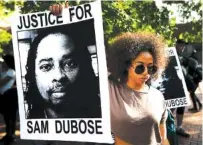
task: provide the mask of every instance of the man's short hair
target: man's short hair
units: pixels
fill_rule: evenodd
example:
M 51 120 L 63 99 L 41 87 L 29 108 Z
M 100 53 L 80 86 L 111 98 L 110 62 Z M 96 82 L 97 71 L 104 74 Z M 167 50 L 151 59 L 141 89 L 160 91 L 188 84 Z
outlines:
M 186 42 L 182 39 L 178 39 L 176 42 L 176 44 L 186 44 Z

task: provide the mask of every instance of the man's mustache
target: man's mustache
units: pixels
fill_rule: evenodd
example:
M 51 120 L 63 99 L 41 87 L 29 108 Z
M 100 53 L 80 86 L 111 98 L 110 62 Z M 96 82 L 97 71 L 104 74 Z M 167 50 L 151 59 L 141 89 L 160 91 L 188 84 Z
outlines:
M 79 86 L 75 83 L 63 82 L 65 83 L 56 82 L 58 83 L 53 84 L 48 91 L 48 94 L 51 95 L 53 93 L 61 93 L 59 92 L 67 93 L 71 94 L 71 93 L 75 92 L 78 87 L 76 86 Z
M 67 87 L 60 86 L 58 87 L 57 87 L 53 89 L 51 89 L 51 93 L 52 93 L 65 92 L 66 88 Z

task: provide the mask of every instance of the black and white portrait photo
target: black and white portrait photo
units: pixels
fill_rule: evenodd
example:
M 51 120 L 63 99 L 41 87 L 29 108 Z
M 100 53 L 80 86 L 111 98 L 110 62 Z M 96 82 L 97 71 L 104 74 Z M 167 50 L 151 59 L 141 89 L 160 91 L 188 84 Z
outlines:
M 104 44 L 103 24 L 102 19 L 101 1 L 97 1 L 74 6 L 64 9 L 61 15 L 56 16 L 48 11 L 17 15 L 12 26 L 12 34 L 16 72 L 16 79 L 18 94 L 18 98 L 20 121 L 20 129 L 21 139 L 42 140 L 67 141 L 88 142 L 109 143 L 113 142 L 111 134 L 110 117 L 110 109 L 108 83 L 108 74 L 106 62 L 106 54 Z
M 27 53 L 26 65 L 21 63 L 21 68 L 25 67 L 22 78 L 24 81 L 24 90 L 26 115 L 28 119 L 47 118 L 101 118 L 101 108 L 100 104 L 98 74 L 94 73 L 98 70 L 93 70 L 92 59 L 96 53 L 95 36 L 94 25 L 93 27 L 94 20 L 92 19 L 75 24 L 65 25 L 46 28 L 39 29 L 34 31 L 30 30 L 25 32 L 19 32 L 19 37 L 27 33 L 30 38 L 19 39 L 19 44 L 22 46 L 26 44 L 30 47 Z M 19 47 L 19 54 L 24 53 L 23 48 Z M 89 37 L 86 37 L 87 33 Z M 97 58 L 93 58 L 97 61 Z
M 189 97 L 187 91 L 185 82 L 181 67 L 179 63 L 178 57 L 176 52 L 175 48 L 168 48 L 167 52 L 169 56 L 169 60 L 168 65 L 164 72 L 162 72 L 158 79 L 156 81 L 152 82 L 152 85 L 158 89 L 163 93 L 166 102 L 166 106 L 169 108 L 174 108 L 182 106 L 187 106 L 189 102 Z
M 165 71 L 162 75 L 162 80 L 163 78 L 162 84 L 159 88 L 162 92 L 166 100 L 170 99 L 181 98 L 185 97 L 185 93 L 183 87 L 183 85 L 181 79 L 182 79 L 180 74 L 179 73 L 179 69 L 176 60 L 175 56 L 170 56 L 169 64 L 168 65 L 166 70 Z M 175 91 L 175 90 L 179 90 L 180 91 Z M 175 89 L 174 87 L 175 85 Z

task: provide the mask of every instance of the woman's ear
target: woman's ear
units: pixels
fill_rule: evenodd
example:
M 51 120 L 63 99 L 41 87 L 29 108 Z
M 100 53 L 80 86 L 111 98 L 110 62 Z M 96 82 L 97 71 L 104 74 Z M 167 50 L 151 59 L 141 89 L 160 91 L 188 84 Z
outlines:
M 132 62 L 131 60 L 126 60 L 125 63 L 126 68 L 128 69 Z

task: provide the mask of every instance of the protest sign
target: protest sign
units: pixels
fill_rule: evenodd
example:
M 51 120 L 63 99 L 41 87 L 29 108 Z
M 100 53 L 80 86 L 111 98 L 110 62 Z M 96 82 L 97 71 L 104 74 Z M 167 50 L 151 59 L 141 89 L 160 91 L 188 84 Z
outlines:
M 175 48 L 169 48 L 165 51 L 168 51 L 166 52 L 169 57 L 169 63 L 166 69 L 162 74 L 157 80 L 152 82 L 152 85 L 160 90 L 163 94 L 165 98 L 167 108 L 175 108 L 183 106 L 188 106 L 190 102 L 189 100 L 189 96 L 186 85 L 182 70 L 177 53 Z
M 20 122 L 21 139 L 46 140 L 54 140 L 90 142 L 112 143 L 110 126 L 109 95 L 107 79 L 108 78 L 104 45 L 102 19 L 101 4 L 100 0 L 95 2 L 71 7 L 64 9 L 62 15 L 54 16 L 50 11 L 18 15 L 13 25 L 12 30 L 16 70 L 17 84 L 19 104 Z

